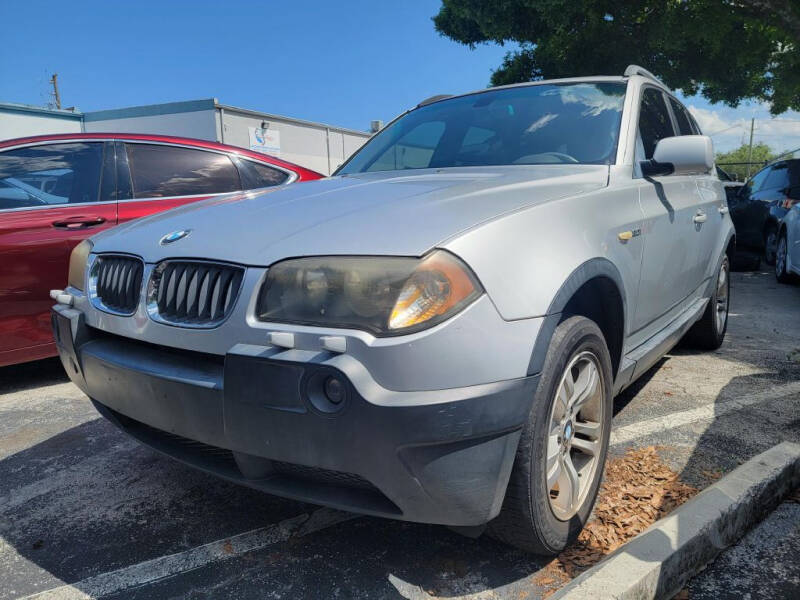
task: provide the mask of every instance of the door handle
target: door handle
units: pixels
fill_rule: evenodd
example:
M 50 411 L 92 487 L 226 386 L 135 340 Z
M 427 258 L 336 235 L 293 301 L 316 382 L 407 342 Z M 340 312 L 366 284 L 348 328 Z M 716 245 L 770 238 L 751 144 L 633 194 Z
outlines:
M 60 229 L 66 229 L 71 230 L 80 229 L 84 229 L 100 225 L 106 222 L 105 217 L 95 216 L 91 216 L 87 217 L 82 216 L 72 217 L 59 221 L 52 222 L 53 227 Z
M 694 216 L 693 221 L 696 223 L 700 224 L 706 222 L 707 218 L 707 216 L 702 210 L 698 210 L 696 215 Z

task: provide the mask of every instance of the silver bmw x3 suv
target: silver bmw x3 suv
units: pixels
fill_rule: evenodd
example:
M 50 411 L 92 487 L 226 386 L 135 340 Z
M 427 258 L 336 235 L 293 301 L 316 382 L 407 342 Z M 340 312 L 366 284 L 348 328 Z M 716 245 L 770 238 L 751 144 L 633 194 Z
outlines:
M 367 514 L 450 526 L 474 535 L 483 531 L 523 549 L 548 555 L 573 541 L 592 511 L 607 454 L 614 395 L 630 385 L 683 337 L 704 348 L 718 348 L 726 332 L 729 292 L 729 259 L 735 239 L 722 185 L 715 172 L 711 141 L 666 87 L 645 70 L 632 65 L 624 75 L 543 81 L 430 99 L 395 119 L 327 179 L 271 190 L 226 195 L 119 227 L 83 243 L 72 254 L 68 288 L 54 292 L 53 326 L 64 368 L 105 417 L 141 442 L 193 466 L 265 492 Z

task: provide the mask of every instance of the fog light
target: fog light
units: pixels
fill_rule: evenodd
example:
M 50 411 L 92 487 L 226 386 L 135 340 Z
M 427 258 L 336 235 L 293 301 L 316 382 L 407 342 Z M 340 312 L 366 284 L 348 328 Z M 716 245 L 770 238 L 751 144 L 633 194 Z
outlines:
M 324 383 L 324 393 L 329 401 L 335 404 L 341 403 L 344 398 L 345 390 L 343 382 L 334 376 L 328 376 Z

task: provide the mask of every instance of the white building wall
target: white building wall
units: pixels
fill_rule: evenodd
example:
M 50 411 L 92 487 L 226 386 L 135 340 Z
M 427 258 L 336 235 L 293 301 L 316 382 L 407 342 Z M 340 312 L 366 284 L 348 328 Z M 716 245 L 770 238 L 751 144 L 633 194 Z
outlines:
M 262 121 L 268 123 L 268 129 L 278 131 L 280 135 L 280 151 L 275 156 L 327 175 L 331 173 L 353 152 L 369 139 L 370 134 L 343 130 L 313 123 L 299 122 L 288 119 L 284 120 L 277 116 L 261 115 L 239 112 L 234 109 L 221 107 L 223 132 L 222 141 L 227 144 L 248 148 L 250 144 L 250 128 L 261 128 Z
M 211 141 L 217 141 L 217 132 L 215 111 L 211 109 L 198 111 L 104 119 L 92 119 L 90 114 L 84 125 L 86 132 L 109 132 L 171 135 L 201 139 Z
M 0 140 L 46 134 L 69 133 L 81 133 L 81 121 L 79 115 L 73 118 L 69 117 L 53 116 L 31 112 L 21 112 L 0 108 Z

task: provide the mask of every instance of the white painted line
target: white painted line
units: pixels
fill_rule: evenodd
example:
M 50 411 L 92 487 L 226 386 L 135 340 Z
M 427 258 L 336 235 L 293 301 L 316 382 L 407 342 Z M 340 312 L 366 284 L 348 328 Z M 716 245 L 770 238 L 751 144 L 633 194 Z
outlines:
M 31 595 L 25 597 L 20 600 L 66 600 L 96 598 L 117 593 L 201 568 L 210 564 L 231 558 L 297 537 L 316 532 L 341 522 L 357 518 L 358 515 L 325 508 L 321 508 L 310 514 L 303 514 L 266 527 L 253 530 L 174 554 L 153 559 Z M 707 420 L 763 402 L 773 400 L 800 393 L 800 381 L 789 383 L 746 396 L 721 403 L 712 402 L 697 408 L 642 421 L 618 428 L 611 433 L 611 445 L 623 444 L 648 435 L 692 423 Z M 36 495 L 42 491 L 35 489 L 24 495 L 29 498 Z
M 777 386 L 749 395 L 736 398 L 720 403 L 712 402 L 693 409 L 672 413 L 656 418 L 639 421 L 628 425 L 613 429 L 610 438 L 611 446 L 627 443 L 639 438 L 666 430 L 701 421 L 712 420 L 722 415 L 737 411 L 762 402 L 779 399 L 791 395 L 800 394 L 800 380 Z
M 285 541 L 292 537 L 298 537 L 359 517 L 353 514 L 322 507 L 310 514 L 303 514 L 266 527 L 253 530 L 174 554 L 156 558 L 69 584 L 27 596 L 20 600 L 66 600 L 96 598 L 120 592 L 204 567 L 209 564 L 235 557 Z

